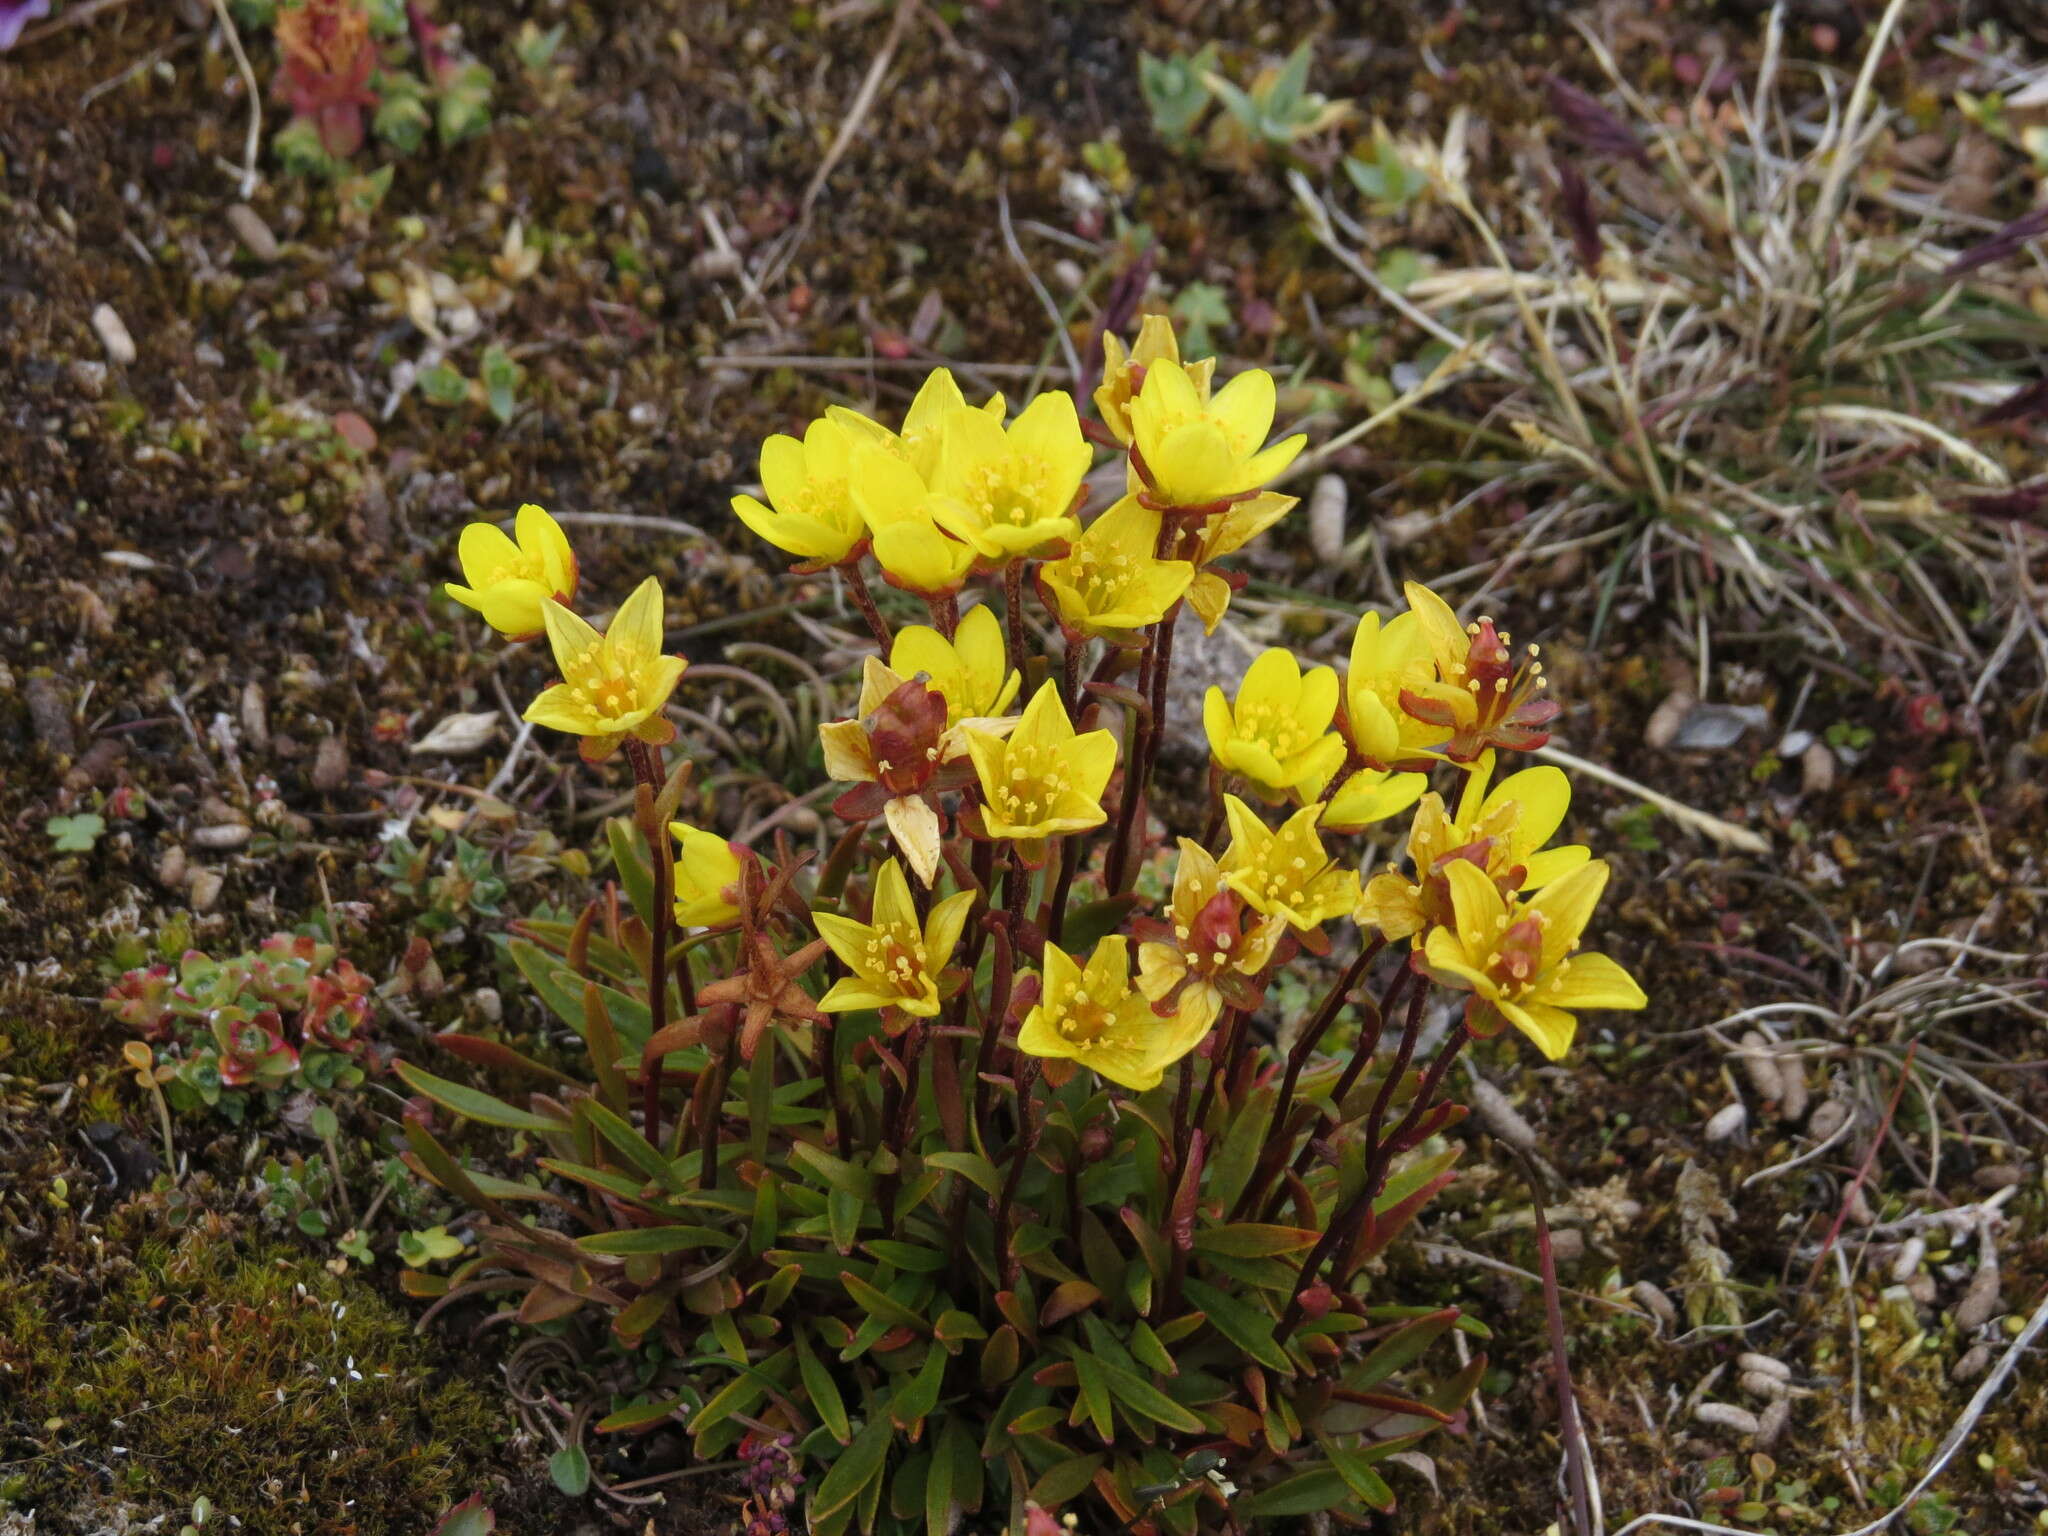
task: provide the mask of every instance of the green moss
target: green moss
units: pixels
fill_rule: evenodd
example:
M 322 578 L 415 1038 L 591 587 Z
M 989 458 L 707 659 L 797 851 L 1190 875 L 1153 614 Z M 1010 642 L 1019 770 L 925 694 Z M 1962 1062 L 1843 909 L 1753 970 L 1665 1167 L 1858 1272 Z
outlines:
M 70 1034 L 53 1026 L 52 1020 L 33 1009 L 20 1011 L 0 1006 L 0 1072 L 24 1081 L 37 1084 L 60 1081 L 74 1071 L 78 1052 Z
M 412 1332 L 411 1320 L 359 1281 L 335 1277 L 297 1251 L 241 1236 L 221 1217 L 203 1217 L 182 1233 L 139 1201 L 108 1223 L 107 1247 L 133 1257 L 108 1263 L 99 1294 L 81 1298 L 77 1278 L 52 1265 L 0 1279 L 0 1416 L 10 1473 L 0 1503 L 61 1513 L 101 1498 L 141 1506 L 146 1513 L 182 1512 L 203 1494 L 248 1532 L 418 1536 L 436 1511 L 485 1483 L 489 1454 L 506 1421 L 496 1397 L 475 1381 L 447 1375 L 432 1344 Z

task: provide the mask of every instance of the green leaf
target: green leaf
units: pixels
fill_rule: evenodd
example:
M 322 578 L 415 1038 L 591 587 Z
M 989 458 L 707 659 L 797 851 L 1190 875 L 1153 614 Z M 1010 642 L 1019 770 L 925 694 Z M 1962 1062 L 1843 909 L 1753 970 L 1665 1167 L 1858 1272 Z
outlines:
M 445 362 L 441 362 L 419 372 L 417 382 L 422 392 L 430 402 L 445 407 L 463 404 L 468 398 L 468 382 L 460 372 Z
M 891 1327 L 898 1326 L 908 1327 L 922 1336 L 929 1336 L 930 1327 L 925 1318 L 850 1271 L 841 1271 L 841 1283 L 855 1302 L 871 1317 Z
M 645 925 L 653 926 L 655 884 L 643 841 L 631 818 L 615 817 L 606 821 L 605 830 L 616 873 L 634 911 Z
M 951 1356 L 942 1348 L 934 1346 L 927 1350 L 925 1358 L 915 1376 L 897 1391 L 890 1404 L 889 1415 L 899 1428 L 910 1431 L 936 1409 Z
M 1196 1434 L 1204 1432 L 1206 1427 L 1201 1419 L 1141 1377 L 1097 1356 L 1095 1362 L 1113 1396 L 1129 1410 L 1147 1419 L 1183 1433 Z
M 1454 1324 L 1459 1314 L 1457 1308 L 1447 1308 L 1403 1325 L 1381 1341 L 1346 1380 L 1346 1385 L 1355 1390 L 1368 1390 L 1387 1379 L 1415 1359 Z
M 500 424 L 509 424 L 516 410 L 517 396 L 526 371 L 499 345 L 494 343 L 486 349 L 481 362 L 480 377 L 485 389 L 487 403 L 492 414 Z
M 1369 1507 L 1384 1513 L 1394 1509 L 1396 1499 L 1392 1489 L 1358 1450 L 1341 1445 L 1331 1437 L 1319 1435 L 1318 1440 L 1331 1466 L 1336 1469 L 1354 1496 Z
M 962 1416 L 949 1416 L 939 1431 L 924 1489 L 926 1536 L 952 1536 L 958 1515 L 977 1510 L 981 1504 L 982 1476 L 980 1455 Z
M 849 1422 L 840 1392 L 830 1371 L 811 1349 L 800 1327 L 793 1332 L 792 1339 L 806 1396 L 823 1425 L 841 1445 L 849 1444 L 851 1437 Z
M 1274 1337 L 1275 1320 L 1261 1310 L 1231 1297 L 1200 1281 L 1188 1279 L 1183 1287 L 1187 1300 L 1202 1311 L 1217 1331 L 1260 1363 L 1290 1376 L 1295 1373 L 1295 1367 Z
M 1068 909 L 1062 929 L 1062 946 L 1074 953 L 1083 953 L 1091 950 L 1099 939 L 1117 930 L 1139 903 L 1140 898 L 1133 893 L 1090 902 Z
M 494 1512 L 484 1505 L 480 1494 L 473 1494 L 447 1511 L 433 1529 L 431 1536 L 491 1536 L 497 1529 Z
M 868 1170 L 841 1159 L 812 1142 L 794 1142 L 790 1149 L 791 1160 L 814 1173 L 831 1189 L 851 1195 L 863 1202 L 874 1197 L 874 1177 Z
M 85 812 L 72 815 L 49 818 L 45 824 L 45 830 L 52 840 L 54 850 L 60 852 L 85 852 L 91 850 L 105 830 L 105 819 L 97 813 Z
M 1078 1426 L 1084 1417 L 1091 1421 L 1100 1440 L 1106 1445 L 1114 1443 L 1112 1399 L 1106 1372 L 1098 1360 L 1084 1351 L 1074 1348 L 1069 1350 L 1078 1376 L 1079 1395 L 1069 1415 L 1068 1423 Z
M 1131 1354 L 1140 1363 L 1164 1375 L 1173 1376 L 1178 1374 L 1178 1366 L 1165 1346 L 1148 1323 L 1141 1318 L 1133 1321 L 1128 1342 Z
M 1232 1505 L 1232 1513 L 1239 1516 L 1275 1517 L 1319 1513 L 1333 1509 L 1351 1496 L 1350 1487 L 1340 1472 L 1331 1466 L 1320 1466 L 1301 1472 L 1255 1494 L 1241 1498 Z
M 617 1256 L 663 1254 L 710 1247 L 725 1249 L 733 1244 L 733 1235 L 701 1226 L 679 1225 L 623 1229 L 619 1231 L 591 1234 L 576 1239 L 577 1247 L 586 1252 Z
M 819 1486 L 810 1513 L 813 1529 L 820 1529 L 827 1520 L 843 1511 L 851 1511 L 855 1501 L 870 1485 L 880 1480 L 895 1434 L 894 1428 L 886 1415 L 876 1414 L 830 1466 Z
M 395 1066 L 396 1073 L 410 1088 L 463 1118 L 503 1128 L 549 1134 L 570 1129 L 564 1122 L 516 1108 L 492 1096 L 432 1075 L 407 1062 L 400 1061 Z
M 1049 1468 L 1032 1484 L 1029 1499 L 1045 1508 L 1053 1509 L 1075 1498 L 1092 1484 L 1095 1474 L 1104 1464 L 1106 1458 L 1099 1453 L 1067 1459 Z
M 551 1478 L 562 1493 L 573 1498 L 582 1496 L 590 1486 L 591 1470 L 588 1455 L 580 1445 L 566 1445 L 549 1457 L 548 1467 Z
M 977 1154 L 966 1152 L 939 1151 L 924 1154 L 926 1166 L 961 1175 L 993 1198 L 999 1198 L 1003 1179 L 989 1160 Z
M 677 1172 L 673 1164 L 634 1127 L 618 1114 L 593 1100 L 583 1100 L 577 1109 L 615 1150 L 650 1181 L 667 1191 L 679 1192 L 686 1187 L 686 1182 Z
M 643 1428 L 666 1420 L 685 1404 L 685 1399 L 679 1397 L 669 1400 L 630 1405 L 600 1419 L 595 1426 L 599 1433 L 612 1433 Z
M 1312 1230 L 1256 1223 L 1238 1223 L 1201 1229 L 1194 1235 L 1193 1246 L 1197 1252 L 1244 1258 L 1259 1258 L 1298 1252 L 1313 1246 L 1320 1235 Z

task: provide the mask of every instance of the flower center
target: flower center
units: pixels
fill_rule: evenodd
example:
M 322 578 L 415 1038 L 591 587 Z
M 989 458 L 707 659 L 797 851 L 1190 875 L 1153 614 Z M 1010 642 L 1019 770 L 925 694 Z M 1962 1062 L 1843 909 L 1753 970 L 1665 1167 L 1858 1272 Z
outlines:
M 1005 776 L 989 788 L 993 805 L 1005 821 L 1018 825 L 1031 825 L 1052 816 L 1061 799 L 1072 790 L 1066 759 L 1058 748 L 1044 745 L 1011 743 L 1005 754 Z
M 641 708 L 637 671 L 644 661 L 634 646 L 601 641 L 590 646 L 565 669 L 565 681 L 573 696 L 603 722 L 615 722 Z
M 966 498 L 990 525 L 1024 528 L 1041 521 L 1049 474 L 1047 465 L 1037 455 L 1023 455 L 975 466 L 966 476 Z
M 927 968 L 927 958 L 921 935 L 906 926 L 892 924 L 873 929 L 864 946 L 862 967 L 872 979 L 894 987 L 903 995 L 913 995 L 921 991 Z
M 1263 744 L 1278 758 L 1284 760 L 1311 747 L 1319 733 L 1308 730 L 1299 714 L 1293 708 L 1284 708 L 1276 701 L 1263 699 L 1250 702 L 1239 701 L 1236 711 L 1236 724 L 1240 735 Z
M 1089 1044 L 1100 1038 L 1109 1026 L 1113 1016 L 1112 1010 L 1083 991 L 1077 990 L 1055 1004 L 1050 1004 L 1054 1026 L 1062 1039 L 1075 1044 Z

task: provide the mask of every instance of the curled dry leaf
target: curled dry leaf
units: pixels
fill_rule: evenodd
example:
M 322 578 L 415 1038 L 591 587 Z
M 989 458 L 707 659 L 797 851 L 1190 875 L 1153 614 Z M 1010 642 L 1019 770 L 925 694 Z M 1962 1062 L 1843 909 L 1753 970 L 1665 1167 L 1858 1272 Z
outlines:
M 479 751 L 497 736 L 501 717 L 494 711 L 472 713 L 455 713 L 445 717 L 408 749 L 412 755 L 465 756 Z

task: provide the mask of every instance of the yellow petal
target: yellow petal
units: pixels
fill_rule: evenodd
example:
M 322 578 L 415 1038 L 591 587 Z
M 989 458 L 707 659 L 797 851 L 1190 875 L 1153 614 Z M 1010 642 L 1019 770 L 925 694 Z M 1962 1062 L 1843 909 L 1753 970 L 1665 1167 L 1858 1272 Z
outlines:
M 1507 907 L 1494 883 L 1479 867 L 1468 860 L 1460 859 L 1451 862 L 1445 870 L 1458 936 L 1465 947 L 1476 956 L 1490 952 L 1493 941 L 1502 930 L 1501 920 L 1507 916 Z
M 875 933 L 874 927 L 836 913 L 819 911 L 812 913 L 820 935 L 839 959 L 858 974 L 867 963 L 866 946 Z
M 663 595 L 659 579 L 649 576 L 632 592 L 613 617 L 607 629 L 607 638 L 615 647 L 625 646 L 644 657 L 660 656 L 664 638 L 663 613 Z
M 941 849 L 940 823 L 936 810 L 921 796 L 896 796 L 884 805 L 884 819 L 897 846 L 909 860 L 921 884 L 929 888 L 937 871 Z
M 1621 965 L 1605 954 L 1588 952 L 1574 955 L 1562 966 L 1552 972 L 1535 994 L 1541 1001 L 1563 1008 L 1576 1009 L 1639 1010 L 1647 1005 L 1647 997 L 1640 985 Z
M 1233 378 L 1208 401 L 1207 414 L 1221 424 L 1247 454 L 1263 443 L 1271 428 L 1276 405 L 1277 389 L 1271 374 L 1263 369 L 1249 369 Z
M 603 638 L 589 623 L 562 604 L 548 601 L 542 605 L 543 624 L 557 666 L 566 676 L 581 657 L 602 644 Z
M 826 723 L 819 728 L 825 771 L 830 779 L 841 782 L 855 783 L 875 781 L 878 777 L 867 732 L 857 720 Z
M 1609 879 L 1610 867 L 1604 860 L 1591 860 L 1548 884 L 1529 901 L 1530 910 L 1543 915 L 1542 965 L 1545 970 L 1552 968 L 1580 940 Z
M 898 930 L 916 933 L 920 930 L 908 883 L 899 862 L 893 857 L 885 862 L 877 874 L 873 894 L 871 925 L 877 929 Z
M 964 927 L 977 898 L 973 891 L 961 891 L 947 897 L 935 904 L 927 918 L 924 936 L 928 968 L 935 972 L 945 967 L 955 950 Z
M 1520 1032 L 1536 1044 L 1549 1060 L 1559 1060 L 1568 1052 L 1576 1031 L 1577 1020 L 1572 1013 L 1562 1008 L 1524 1000 L 1520 1002 L 1502 1000 L 1496 1003 L 1502 1015 Z

